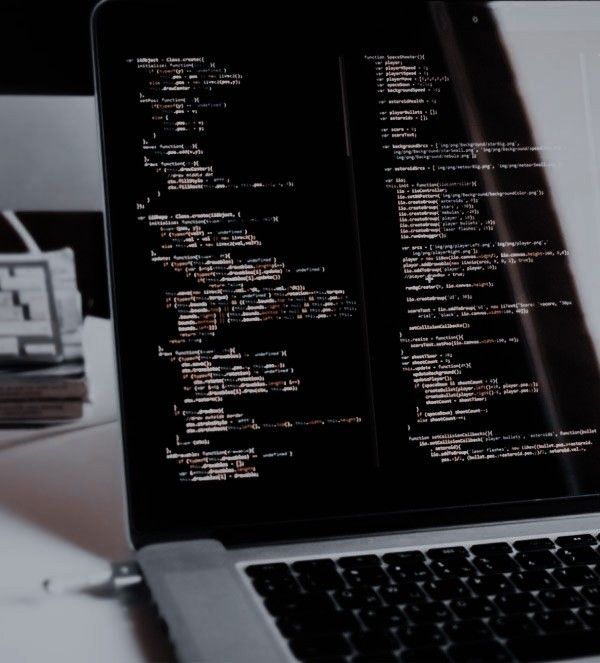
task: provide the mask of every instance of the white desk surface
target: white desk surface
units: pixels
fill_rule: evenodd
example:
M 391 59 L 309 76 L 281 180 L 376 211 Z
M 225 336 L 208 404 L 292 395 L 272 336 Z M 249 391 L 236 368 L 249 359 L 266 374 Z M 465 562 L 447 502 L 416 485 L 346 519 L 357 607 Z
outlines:
M 125 532 L 121 453 L 118 424 L 111 423 L 0 451 L 0 625 L 0 660 L 9 662 L 58 661 L 62 663 L 95 661 L 128 662 L 168 660 L 170 651 L 147 605 L 128 607 L 115 600 L 79 594 L 51 596 L 41 586 L 45 579 L 77 580 L 105 572 L 109 560 L 130 559 L 131 553 Z

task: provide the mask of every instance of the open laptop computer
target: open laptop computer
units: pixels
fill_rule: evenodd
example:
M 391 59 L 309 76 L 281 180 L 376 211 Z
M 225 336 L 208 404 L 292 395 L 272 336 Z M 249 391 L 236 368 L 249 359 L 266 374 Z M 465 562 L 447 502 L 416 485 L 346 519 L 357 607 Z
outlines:
M 265 9 L 125 1 L 100 4 L 93 20 L 97 87 L 102 132 L 130 532 L 138 560 L 182 661 L 503 661 L 600 657 L 600 263 L 600 4 L 593 2 L 433 3 L 387 6 Z

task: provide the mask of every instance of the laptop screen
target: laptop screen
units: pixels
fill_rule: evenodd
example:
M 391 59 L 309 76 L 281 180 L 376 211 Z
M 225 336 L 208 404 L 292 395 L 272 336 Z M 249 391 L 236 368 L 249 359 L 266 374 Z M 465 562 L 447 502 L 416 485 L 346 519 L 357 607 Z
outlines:
M 600 465 L 600 187 L 600 6 L 595 3 L 435 3 L 353 16 L 346 10 L 333 17 L 222 17 L 168 3 L 143 10 L 137 4 L 105 5 L 95 18 L 122 408 L 132 526 L 139 531 L 190 531 L 208 525 L 390 513 L 597 494 Z

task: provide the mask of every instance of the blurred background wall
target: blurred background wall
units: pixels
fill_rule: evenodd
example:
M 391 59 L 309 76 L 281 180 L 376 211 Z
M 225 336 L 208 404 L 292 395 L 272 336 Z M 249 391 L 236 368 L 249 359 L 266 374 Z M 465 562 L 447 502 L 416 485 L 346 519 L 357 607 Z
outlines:
M 28 0 L 0 2 L 0 24 L 2 28 L 0 45 L 0 208 L 55 211 L 74 210 L 100 210 L 102 206 L 102 185 L 93 96 L 93 84 L 89 32 L 89 18 L 95 2 L 90 0 L 40 2 Z

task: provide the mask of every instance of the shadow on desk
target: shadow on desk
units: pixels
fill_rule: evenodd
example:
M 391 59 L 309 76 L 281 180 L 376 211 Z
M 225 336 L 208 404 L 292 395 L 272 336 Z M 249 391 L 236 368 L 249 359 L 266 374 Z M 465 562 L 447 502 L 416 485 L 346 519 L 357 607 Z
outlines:
M 126 537 L 119 428 L 114 423 L 72 432 L 5 450 L 0 455 L 0 504 L 11 511 L 58 536 L 104 559 L 115 560 L 126 558 L 132 553 Z
M 116 388 L 114 374 L 114 351 L 110 321 L 88 317 L 84 324 L 84 350 L 90 386 L 91 403 L 85 405 L 83 418 L 77 422 L 44 428 L 0 431 L 0 524 L 3 534 L 3 546 L 11 549 L 9 555 L 29 584 L 39 591 L 45 577 L 80 572 L 80 566 L 105 569 L 105 560 L 116 561 L 132 558 L 132 551 L 127 539 L 120 428 L 117 422 Z M 72 597 L 68 602 L 75 614 L 65 613 L 65 599 L 51 597 L 42 605 L 48 605 L 48 613 L 33 602 L 31 612 L 24 612 L 14 625 L 14 648 L 20 654 L 30 651 L 22 660 L 38 660 L 48 656 L 43 646 L 20 636 L 21 632 L 45 633 L 60 660 L 70 659 L 68 653 L 85 647 L 85 642 L 70 642 L 96 633 L 97 620 L 106 619 L 95 660 L 114 660 L 112 655 L 105 657 L 114 645 L 122 655 L 116 659 L 131 661 L 173 661 L 173 653 L 149 599 L 124 604 L 113 598 L 99 598 L 81 595 Z M 81 620 L 81 633 L 73 633 L 69 622 L 70 616 Z
M 119 428 L 116 422 L 117 410 L 114 368 L 114 347 L 110 321 L 89 317 L 84 322 L 84 351 L 90 391 L 90 403 L 85 404 L 83 419 L 68 424 L 34 429 L 1 429 L 0 434 L 0 504 L 53 533 L 103 558 L 113 560 L 128 556 L 130 548 L 125 535 L 122 461 Z
M 7 449 L 0 453 L 0 507 L 0 517 L 5 517 L 11 526 L 16 520 L 17 537 L 10 526 L 3 530 L 3 546 L 18 546 L 16 564 L 24 567 L 28 581 L 39 588 L 45 578 L 81 572 L 78 566 L 104 568 L 104 560 L 122 560 L 131 558 L 132 552 L 127 540 L 122 488 L 120 434 L 118 424 L 110 423 Z M 59 660 L 73 660 L 65 652 L 85 648 L 85 643 L 65 643 L 65 638 L 96 638 L 97 654 L 93 660 L 102 660 L 107 653 L 106 660 L 149 661 L 174 661 L 173 652 L 150 601 L 120 602 L 114 598 L 99 598 L 81 595 L 68 600 L 81 624 L 81 633 L 74 633 L 63 598 L 48 599 L 47 610 L 41 611 L 35 603 L 29 612 L 17 612 L 16 630 L 31 633 L 50 631 L 47 635 Z M 19 652 L 28 651 L 33 655 L 22 660 L 39 660 L 38 651 L 43 644 L 27 643 L 15 635 L 15 646 Z M 103 626 L 98 633 L 94 625 L 99 618 Z M 122 656 L 108 655 L 114 647 Z M 114 637 L 118 642 L 107 642 Z

